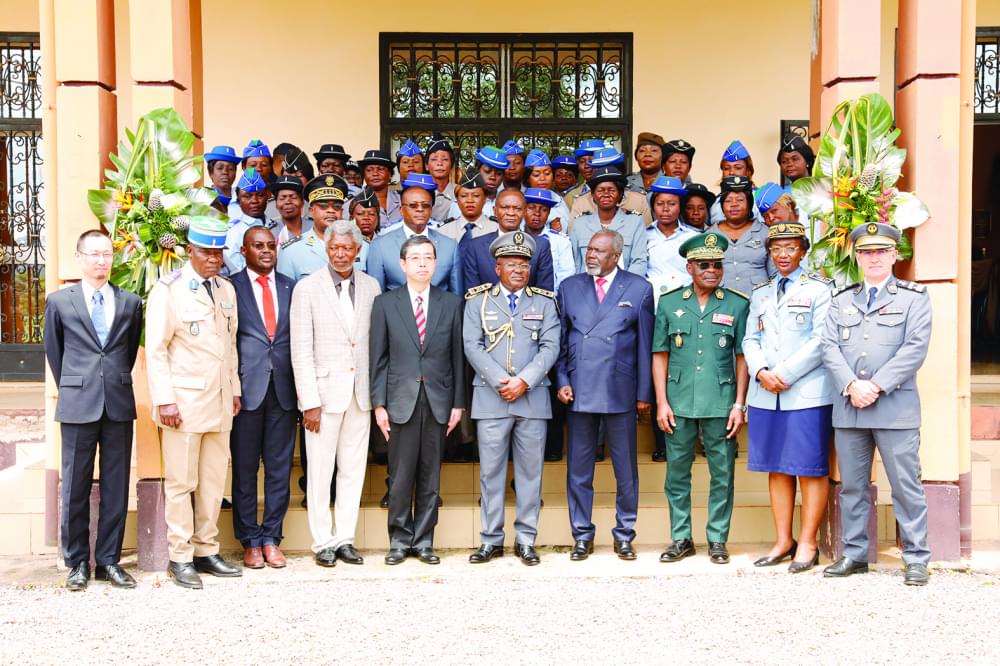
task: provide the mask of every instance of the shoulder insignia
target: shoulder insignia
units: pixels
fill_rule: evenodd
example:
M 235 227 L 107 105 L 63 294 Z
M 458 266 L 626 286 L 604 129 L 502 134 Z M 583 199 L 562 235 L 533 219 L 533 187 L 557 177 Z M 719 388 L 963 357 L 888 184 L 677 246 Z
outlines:
M 844 293 L 858 288 L 861 283 L 853 283 L 842 288 L 835 291 L 833 296 L 838 296 Z
M 638 210 L 634 210 L 622 209 L 625 213 L 626 214 L 636 215 L 641 216 L 642 212 Z
M 751 291 L 755 291 L 761 288 L 770 286 L 773 284 L 773 280 L 769 280 L 764 282 L 763 282 L 753 286 Z
M 724 291 L 721 289 L 716 289 L 714 294 L 717 299 L 719 300 L 723 300 L 724 298 Z
M 692 295 L 692 291 L 689 287 L 683 291 L 682 298 L 685 300 L 689 299 Z
M 897 285 L 901 288 L 918 293 L 922 293 L 926 292 L 926 286 L 922 284 L 904 280 L 897 280 Z
M 574 217 L 574 219 L 578 219 L 582 217 L 591 213 L 591 211 L 587 210 L 580 210 Z
M 458 218 L 454 217 L 448 217 L 441 222 L 442 225 L 450 223 L 456 220 Z
M 663 296 L 677 292 L 684 288 L 683 286 L 679 286 L 664 292 L 661 292 L 661 296 Z
M 489 220 L 494 222 L 498 222 L 498 220 L 496 216 L 495 215 L 491 215 L 487 217 Z
M 735 289 L 730 288 L 726 288 L 726 292 L 727 291 L 746 300 L 749 300 L 749 296 L 742 292 Z M 717 296 L 719 296 L 719 291 L 721 290 L 717 290 Z M 757 286 L 762 286 L 761 284 Z M 763 283 L 766 284 L 768 283 Z
M 304 236 L 300 235 L 293 238 L 289 239 L 280 244 L 280 249 L 284 249 L 293 244 L 301 240 Z
M 820 282 L 828 285 L 834 282 L 832 279 L 819 274 L 814 272 L 807 273 L 809 278 Z
M 555 292 L 547 290 L 537 287 L 530 287 L 525 288 L 529 295 L 535 294 L 543 296 L 554 300 L 556 296 Z
M 217 277 L 215 278 L 223 280 L 224 282 L 231 283 L 230 277 L 219 274 L 215 276 Z
M 166 275 L 160 277 L 160 282 L 168 285 L 175 281 L 181 275 L 182 271 L 181 269 L 177 269 Z
M 492 287 L 492 283 L 485 283 L 475 287 L 471 288 L 466 292 L 465 297 L 466 300 L 470 300 L 476 296 L 487 291 Z

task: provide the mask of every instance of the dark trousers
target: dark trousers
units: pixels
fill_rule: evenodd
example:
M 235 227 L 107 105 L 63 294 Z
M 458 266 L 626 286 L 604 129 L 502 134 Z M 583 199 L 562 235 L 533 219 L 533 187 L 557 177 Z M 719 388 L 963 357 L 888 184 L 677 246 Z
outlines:
M 100 498 L 95 558 L 97 566 L 119 563 L 127 513 L 133 430 L 133 421 L 111 421 L 105 412 L 99 421 L 83 424 L 60 423 L 62 445 L 61 456 L 62 485 L 61 492 L 61 538 L 64 562 L 70 568 L 90 561 L 90 500 L 96 453 L 100 446 Z
M 285 409 L 280 405 L 271 380 L 261 405 L 255 410 L 243 410 L 234 419 L 230 439 L 232 462 L 232 494 L 234 534 L 245 548 L 280 544 L 282 537 L 282 524 L 288 508 L 290 492 L 289 483 L 293 459 L 296 430 L 297 411 Z M 264 466 L 264 510 L 261 522 L 257 520 L 258 507 L 257 480 L 261 460 Z
M 600 414 L 568 411 L 567 484 L 568 505 L 572 534 L 575 540 L 594 540 L 595 527 L 592 522 L 595 457 L 601 434 L 601 424 L 603 423 L 616 480 L 616 526 L 612 531 L 613 539 L 632 541 L 635 536 L 634 525 L 636 520 L 638 503 L 638 479 L 636 441 L 636 411 L 632 410 L 624 413 Z
M 388 531 L 391 548 L 427 548 L 433 545 L 433 534 L 438 518 L 438 499 L 443 448 L 447 426 L 436 421 L 422 385 L 410 421 L 391 424 L 388 452 L 391 481 L 389 488 Z
M 555 370 L 554 368 L 549 372 L 550 386 L 551 418 L 548 422 L 545 449 L 545 457 L 562 457 L 565 437 L 564 427 L 566 420 L 567 407 L 557 397 L 558 388 Z

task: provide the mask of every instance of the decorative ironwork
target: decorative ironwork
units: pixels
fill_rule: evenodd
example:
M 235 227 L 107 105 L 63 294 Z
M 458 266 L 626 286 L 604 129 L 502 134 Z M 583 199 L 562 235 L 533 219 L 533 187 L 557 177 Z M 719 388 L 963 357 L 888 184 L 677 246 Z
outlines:
M 537 147 L 551 154 L 570 151 L 584 138 L 605 138 L 628 154 L 631 134 L 631 34 L 590 35 L 452 35 L 383 33 L 380 38 L 382 70 L 382 146 L 393 152 L 410 137 L 425 146 L 433 132 L 441 132 L 457 150 L 457 170 L 472 163 L 476 147 L 491 144 L 499 145 L 513 137 L 528 149 Z
M 977 28 L 975 51 L 974 112 L 976 120 L 1000 120 L 1000 26 L 990 28 Z
M 45 219 L 43 204 L 43 165 L 40 91 L 39 86 L 40 49 L 37 35 L 0 34 L 0 345 L 41 344 L 44 305 Z

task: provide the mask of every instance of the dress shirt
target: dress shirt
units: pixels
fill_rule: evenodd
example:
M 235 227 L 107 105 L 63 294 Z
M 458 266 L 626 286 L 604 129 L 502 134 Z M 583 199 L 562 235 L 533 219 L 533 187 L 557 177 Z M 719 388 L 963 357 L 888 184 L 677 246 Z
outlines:
M 418 296 L 422 297 L 422 308 L 424 313 L 425 319 L 428 317 L 429 307 L 429 296 L 430 286 L 426 287 L 422 292 L 415 291 L 413 287 L 408 284 L 407 287 L 414 316 L 416 315 L 417 307 L 416 298 Z
M 257 280 L 260 275 L 247 267 L 246 272 L 251 284 L 256 305 L 262 321 L 266 321 L 264 314 L 263 303 L 263 287 Z M 276 281 L 273 270 L 267 277 L 274 309 L 276 323 L 279 317 L 279 310 Z
M 876 288 L 876 300 L 892 276 L 891 274 L 877 284 L 870 283 L 866 277 L 864 280 L 864 287 L 863 292 L 866 302 L 871 288 Z
M 93 299 L 95 292 L 100 291 L 103 297 L 104 312 L 107 330 L 110 333 L 114 319 L 115 307 L 114 292 L 109 282 L 106 281 L 99 290 L 94 289 L 86 280 L 81 280 L 81 284 L 84 298 L 88 313 L 92 318 L 93 304 Z
M 616 266 L 611 272 L 603 277 L 606 282 L 604 288 L 606 298 L 609 293 L 618 271 Z M 594 283 L 594 292 L 596 298 L 597 288 L 597 279 L 602 276 L 592 276 Z
M 343 283 L 347 282 L 348 293 L 352 304 L 355 304 L 355 282 L 353 269 L 349 276 L 345 278 L 332 268 L 334 267 L 328 265 L 328 269 L 334 284 L 336 292 L 339 298 L 342 289 L 344 288 Z

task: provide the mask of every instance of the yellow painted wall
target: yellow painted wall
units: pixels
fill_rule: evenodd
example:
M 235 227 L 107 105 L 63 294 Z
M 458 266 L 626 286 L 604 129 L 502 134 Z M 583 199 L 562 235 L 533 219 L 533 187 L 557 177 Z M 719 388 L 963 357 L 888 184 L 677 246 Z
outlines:
M 0 31 L 7 32 L 39 32 L 39 8 L 36 0 L 3 0 L 0 4 Z
M 976 25 L 980 27 L 993 27 L 1000 26 L 1000 0 L 978 0 L 976 6 Z
M 486 9 L 484 4 L 455 0 L 440 0 L 415 13 L 412 3 L 390 0 L 379 3 L 376 13 L 370 4 L 304 0 L 280 3 L 215 0 L 202 3 L 204 39 L 205 143 L 244 146 L 251 138 L 260 138 L 272 146 L 287 140 L 312 153 L 323 142 L 339 142 L 356 157 L 379 141 L 379 87 L 378 32 L 633 32 L 633 134 L 649 129 L 669 138 L 686 138 L 698 148 L 691 177 L 710 185 L 718 180 L 718 161 L 729 140 L 741 138 L 755 157 L 758 182 L 778 179 L 776 156 L 780 119 L 808 118 L 809 54 L 812 26 L 810 1 L 802 0 L 770 0 L 765 3 L 736 3 L 720 0 L 691 3 L 634 0 L 624 12 L 590 0 L 570 4 L 515 0 L 502 3 L 503 12 Z

